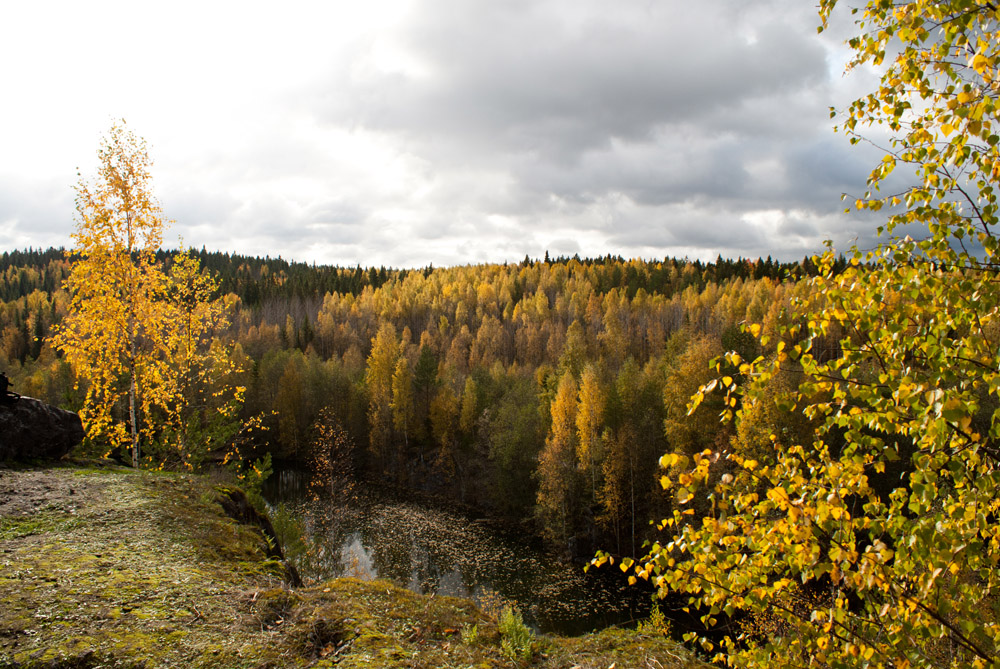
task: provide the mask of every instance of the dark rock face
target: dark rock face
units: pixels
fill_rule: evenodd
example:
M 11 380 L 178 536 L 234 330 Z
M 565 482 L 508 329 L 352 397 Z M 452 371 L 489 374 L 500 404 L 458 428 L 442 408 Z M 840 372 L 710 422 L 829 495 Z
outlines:
M 77 414 L 54 407 L 32 398 L 22 397 L 15 403 L 0 403 L 0 461 L 32 459 L 59 459 L 81 442 L 85 435 L 80 418 Z

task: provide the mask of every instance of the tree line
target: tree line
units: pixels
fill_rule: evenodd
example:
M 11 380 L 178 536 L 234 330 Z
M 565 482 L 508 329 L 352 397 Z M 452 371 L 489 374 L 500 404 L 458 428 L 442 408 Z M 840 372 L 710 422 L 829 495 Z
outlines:
M 253 460 L 269 454 L 279 466 L 311 466 L 331 430 L 340 428 L 347 437 L 321 459 L 345 461 L 350 471 L 428 490 L 535 527 L 555 549 L 584 557 L 596 546 L 611 546 L 623 554 L 636 556 L 651 531 L 646 521 L 663 502 L 656 483 L 657 459 L 668 447 L 720 437 L 722 426 L 706 425 L 704 431 L 684 428 L 687 400 L 706 376 L 711 355 L 737 346 L 751 356 L 755 343 L 738 328 L 745 319 L 776 324 L 783 305 L 812 265 L 759 259 L 705 263 L 673 259 L 654 261 L 616 258 L 525 260 L 520 263 L 403 270 L 322 267 L 203 251 L 159 253 L 152 259 L 170 272 L 179 264 L 213 279 L 204 303 L 227 297 L 227 320 L 215 332 L 231 353 L 230 383 L 243 389 L 240 420 L 257 419 L 260 429 L 220 433 L 239 443 L 241 456 Z M 0 290 L 19 291 L 0 303 L 0 355 L 20 392 L 79 410 L 93 381 L 75 374 L 65 355 L 54 349 L 49 335 L 61 326 L 71 305 L 64 287 L 45 291 L 45 281 L 68 276 L 75 257 L 55 250 L 31 250 L 0 255 Z M 151 444 L 146 466 L 176 466 L 186 458 Z M 197 459 L 219 457 L 229 445 L 217 442 Z M 122 417 L 128 410 L 122 403 L 107 410 Z

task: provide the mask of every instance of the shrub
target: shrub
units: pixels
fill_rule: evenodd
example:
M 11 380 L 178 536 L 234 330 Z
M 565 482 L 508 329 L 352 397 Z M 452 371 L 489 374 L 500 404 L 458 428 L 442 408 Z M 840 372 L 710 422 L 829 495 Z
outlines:
M 501 649 L 504 655 L 514 661 L 526 661 L 532 656 L 533 648 L 533 634 L 531 630 L 524 622 L 520 611 L 514 607 L 505 607 L 501 613 L 499 624 L 499 628 L 501 635 Z

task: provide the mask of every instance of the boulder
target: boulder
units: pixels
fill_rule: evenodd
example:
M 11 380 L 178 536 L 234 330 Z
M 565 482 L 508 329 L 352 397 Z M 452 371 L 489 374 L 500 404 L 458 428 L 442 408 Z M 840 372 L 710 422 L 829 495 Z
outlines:
M 57 408 L 33 398 L 22 397 L 15 403 L 0 402 L 0 461 L 34 459 L 60 459 L 82 441 L 85 435 L 80 417 L 75 413 Z

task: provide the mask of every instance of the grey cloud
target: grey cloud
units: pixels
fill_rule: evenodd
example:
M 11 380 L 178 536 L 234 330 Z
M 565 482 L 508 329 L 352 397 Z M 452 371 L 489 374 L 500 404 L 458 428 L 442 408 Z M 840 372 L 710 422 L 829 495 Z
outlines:
M 570 256 L 581 253 L 581 247 L 579 242 L 575 239 L 561 238 L 557 238 L 546 241 L 546 249 L 554 255 L 563 255 Z
M 175 221 L 175 226 L 179 229 L 209 224 L 225 220 L 241 207 L 241 202 L 225 193 L 209 192 L 191 185 L 185 185 L 179 191 L 165 190 L 160 198 L 165 216 Z
M 797 237 L 813 240 L 819 235 L 819 228 L 815 223 L 793 217 L 786 217 L 777 225 L 777 232 L 782 238 Z
M 208 134 L 208 148 L 164 141 L 155 158 L 168 180 L 156 183 L 166 212 L 187 244 L 324 262 L 415 266 L 535 257 L 544 252 L 590 255 L 770 255 L 789 259 L 818 251 L 823 239 L 870 241 L 874 219 L 842 214 L 841 192 L 857 194 L 878 154 L 831 133 L 827 107 L 846 105 L 828 34 L 817 38 L 815 7 L 800 0 L 504 0 L 414 0 L 411 13 L 388 32 L 366 33 L 330 48 L 331 62 L 323 69 L 304 62 L 296 83 L 278 88 L 273 77 L 261 77 L 260 106 L 249 106 L 232 133 Z M 27 224 L 36 246 L 72 230 L 72 190 L 30 192 L 0 179 L 0 244 L 23 244 Z M 376 61 L 386 44 L 414 60 L 388 72 Z M 294 65 L 276 58 L 275 72 Z
M 345 245 L 361 243 L 366 240 L 363 227 L 357 223 L 313 223 L 305 225 L 297 237 L 305 242 L 317 242 L 334 243 L 338 245 Z
M 851 146 L 842 135 L 828 133 L 819 134 L 791 148 L 785 155 L 788 173 L 792 177 L 790 188 L 791 193 L 810 194 L 809 201 L 818 206 L 827 202 L 830 210 L 838 210 L 844 208 L 839 199 L 842 194 L 860 195 L 864 190 L 867 177 L 871 169 L 879 160 L 882 154 L 868 145 L 862 144 Z
M 725 248 L 745 249 L 760 246 L 763 239 L 757 229 L 740 220 L 731 212 L 722 211 L 712 212 L 700 211 L 696 213 L 661 222 L 668 246 L 686 246 L 709 250 Z
M 676 249 L 682 248 L 702 259 L 714 259 L 717 253 L 727 257 L 763 257 L 769 255 L 785 259 L 796 259 L 822 251 L 823 240 L 832 239 L 837 250 L 846 251 L 850 244 L 856 242 L 863 247 L 872 243 L 872 232 L 877 224 L 869 214 L 854 214 L 850 216 L 818 214 L 807 210 L 758 210 L 748 217 L 742 210 L 730 208 L 723 201 L 700 206 L 644 207 L 633 211 L 619 220 L 618 231 L 608 237 L 608 243 L 627 254 L 650 248 Z
M 19 248 L 25 246 L 24 239 L 30 240 L 29 245 L 36 247 L 59 246 L 69 247 L 71 234 L 75 229 L 75 217 L 74 195 L 71 184 L 54 179 L 43 181 L 31 181 L 14 178 L 0 179 L 0 225 L 5 225 L 10 230 L 0 234 L 0 245 L 9 248 Z
M 759 233 L 738 224 L 741 211 L 797 206 L 829 211 L 838 207 L 843 178 L 829 179 L 828 169 L 855 167 L 844 142 L 822 144 L 822 157 L 803 148 L 828 132 L 828 55 L 815 36 L 815 9 L 786 2 L 649 3 L 602 0 L 492 3 L 485 0 L 426 0 L 394 40 L 425 70 L 422 74 L 393 73 L 353 80 L 349 67 L 333 74 L 330 87 L 336 91 L 316 107 L 324 123 L 351 124 L 384 133 L 427 161 L 440 185 L 434 201 L 448 208 L 415 233 L 427 239 L 460 231 L 464 210 L 510 215 L 527 226 L 573 215 L 576 227 L 618 235 L 608 241 L 650 246 L 768 245 Z M 623 235 L 615 215 L 585 215 L 608 197 L 626 197 L 649 218 Z M 701 212 L 689 227 L 671 217 L 680 209 Z M 466 187 L 479 176 L 483 184 Z
M 436 0 L 423 3 L 414 23 L 400 38 L 404 47 L 431 70 L 427 77 L 392 75 L 358 83 L 339 78 L 349 94 L 336 97 L 341 104 L 327 110 L 328 118 L 412 136 L 430 134 L 433 141 L 471 141 L 503 151 L 536 152 L 563 163 L 585 150 L 606 145 L 611 138 L 642 140 L 662 124 L 694 119 L 721 108 L 731 108 L 743 99 L 800 87 L 824 73 L 824 53 L 817 43 L 776 16 L 758 32 L 756 43 L 748 43 L 737 35 L 739 13 L 731 11 L 740 3 L 698 3 L 665 2 L 656 4 L 593 2 L 565 7 L 559 2 L 512 3 L 460 0 Z
M 370 213 L 357 202 L 348 201 L 340 199 L 335 199 L 313 204 L 306 213 L 306 219 L 309 225 L 316 228 L 336 228 L 345 231 L 355 228 L 359 225 L 364 223 Z

